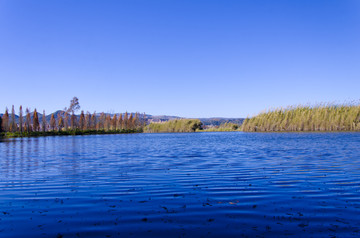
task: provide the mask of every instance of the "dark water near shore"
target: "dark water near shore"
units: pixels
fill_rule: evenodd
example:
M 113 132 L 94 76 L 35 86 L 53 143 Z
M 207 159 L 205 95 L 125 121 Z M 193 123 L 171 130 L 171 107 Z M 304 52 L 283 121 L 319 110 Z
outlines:
M 240 133 L 135 134 L 129 135 L 104 135 L 30 138 L 4 140 L 0 142 L 0 237 L 185 237 L 257 237 L 360 237 L 360 133 Z

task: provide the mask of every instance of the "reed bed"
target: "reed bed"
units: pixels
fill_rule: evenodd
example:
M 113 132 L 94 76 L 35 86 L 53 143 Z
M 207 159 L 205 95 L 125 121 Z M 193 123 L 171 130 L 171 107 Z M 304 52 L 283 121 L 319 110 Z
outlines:
M 245 119 L 240 129 L 240 130 L 248 132 L 271 132 L 294 131 L 352 131 L 360 131 L 360 103 L 353 103 L 351 104 L 332 105 L 330 104 L 322 104 L 315 106 L 291 106 L 285 109 L 281 108 L 261 113 L 254 117 Z
M 227 122 L 218 126 L 206 128 L 202 130 L 197 130 L 200 132 L 225 132 L 236 131 L 238 130 L 240 126 L 239 125 L 234 123 Z
M 156 123 L 152 123 L 145 127 L 144 132 L 151 133 L 158 133 L 179 132 L 194 132 L 199 129 L 201 129 L 202 124 L 200 120 L 198 119 L 178 119 L 174 120 L 171 120 L 166 122 Z

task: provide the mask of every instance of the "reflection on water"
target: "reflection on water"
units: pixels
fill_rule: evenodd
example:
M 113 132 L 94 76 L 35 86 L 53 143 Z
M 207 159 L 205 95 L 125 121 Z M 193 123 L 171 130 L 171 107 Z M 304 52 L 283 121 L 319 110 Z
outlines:
M 0 237 L 124 237 L 143 236 L 150 237 L 197 236 L 216 237 L 222 235 L 237 237 L 292 237 L 358 237 L 360 233 L 360 134 L 355 133 L 190 133 L 180 134 L 150 134 L 49 137 L 0 140 Z

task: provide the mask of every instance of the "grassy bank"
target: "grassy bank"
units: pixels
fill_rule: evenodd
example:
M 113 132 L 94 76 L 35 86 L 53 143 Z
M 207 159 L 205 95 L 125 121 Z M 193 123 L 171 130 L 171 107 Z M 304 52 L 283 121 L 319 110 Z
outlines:
M 240 129 L 240 130 L 248 132 L 269 132 L 292 131 L 360 131 L 360 104 L 354 105 L 321 105 L 312 107 L 308 106 L 294 106 L 283 109 L 279 109 L 261 113 L 254 117 L 245 119 Z
M 26 132 L 22 133 L 16 132 L 6 132 L 0 133 L 0 137 L 5 138 L 29 137 L 52 136 L 59 136 L 80 135 L 86 135 L 107 134 L 115 134 L 136 133 L 141 133 L 143 129 L 129 129 L 127 130 L 123 129 L 121 130 L 111 130 L 107 131 L 103 130 L 77 130 L 59 131 L 55 131 L 35 132 Z
M 145 127 L 144 132 L 153 133 L 157 133 L 178 132 L 194 132 L 197 130 L 201 129 L 202 124 L 200 120 L 198 119 L 179 119 L 175 120 L 171 120 L 166 122 L 158 123 L 152 123 Z
M 200 132 L 225 132 L 236 131 L 241 127 L 237 124 L 231 123 L 224 123 L 220 125 L 215 127 L 211 127 L 201 130 L 197 130 Z

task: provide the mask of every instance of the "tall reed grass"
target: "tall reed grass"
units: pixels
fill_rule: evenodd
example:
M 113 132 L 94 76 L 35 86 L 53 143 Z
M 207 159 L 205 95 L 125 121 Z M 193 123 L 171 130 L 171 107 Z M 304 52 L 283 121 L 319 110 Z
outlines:
M 220 126 L 209 127 L 198 131 L 205 132 L 224 132 L 237 131 L 239 129 L 239 125 L 234 123 L 227 122 L 225 123 L 218 125 Z
M 177 132 L 194 132 L 199 129 L 201 129 L 202 124 L 200 120 L 198 119 L 178 119 L 174 120 L 171 120 L 166 122 L 158 123 L 152 123 L 145 127 L 144 132 L 152 133 L 156 133 Z
M 269 132 L 292 131 L 360 131 L 360 103 L 353 103 L 349 104 L 334 105 L 330 104 L 322 104 L 315 106 L 291 106 L 285 109 L 281 108 L 261 113 L 254 117 L 245 119 L 240 129 L 243 131 L 252 132 Z

